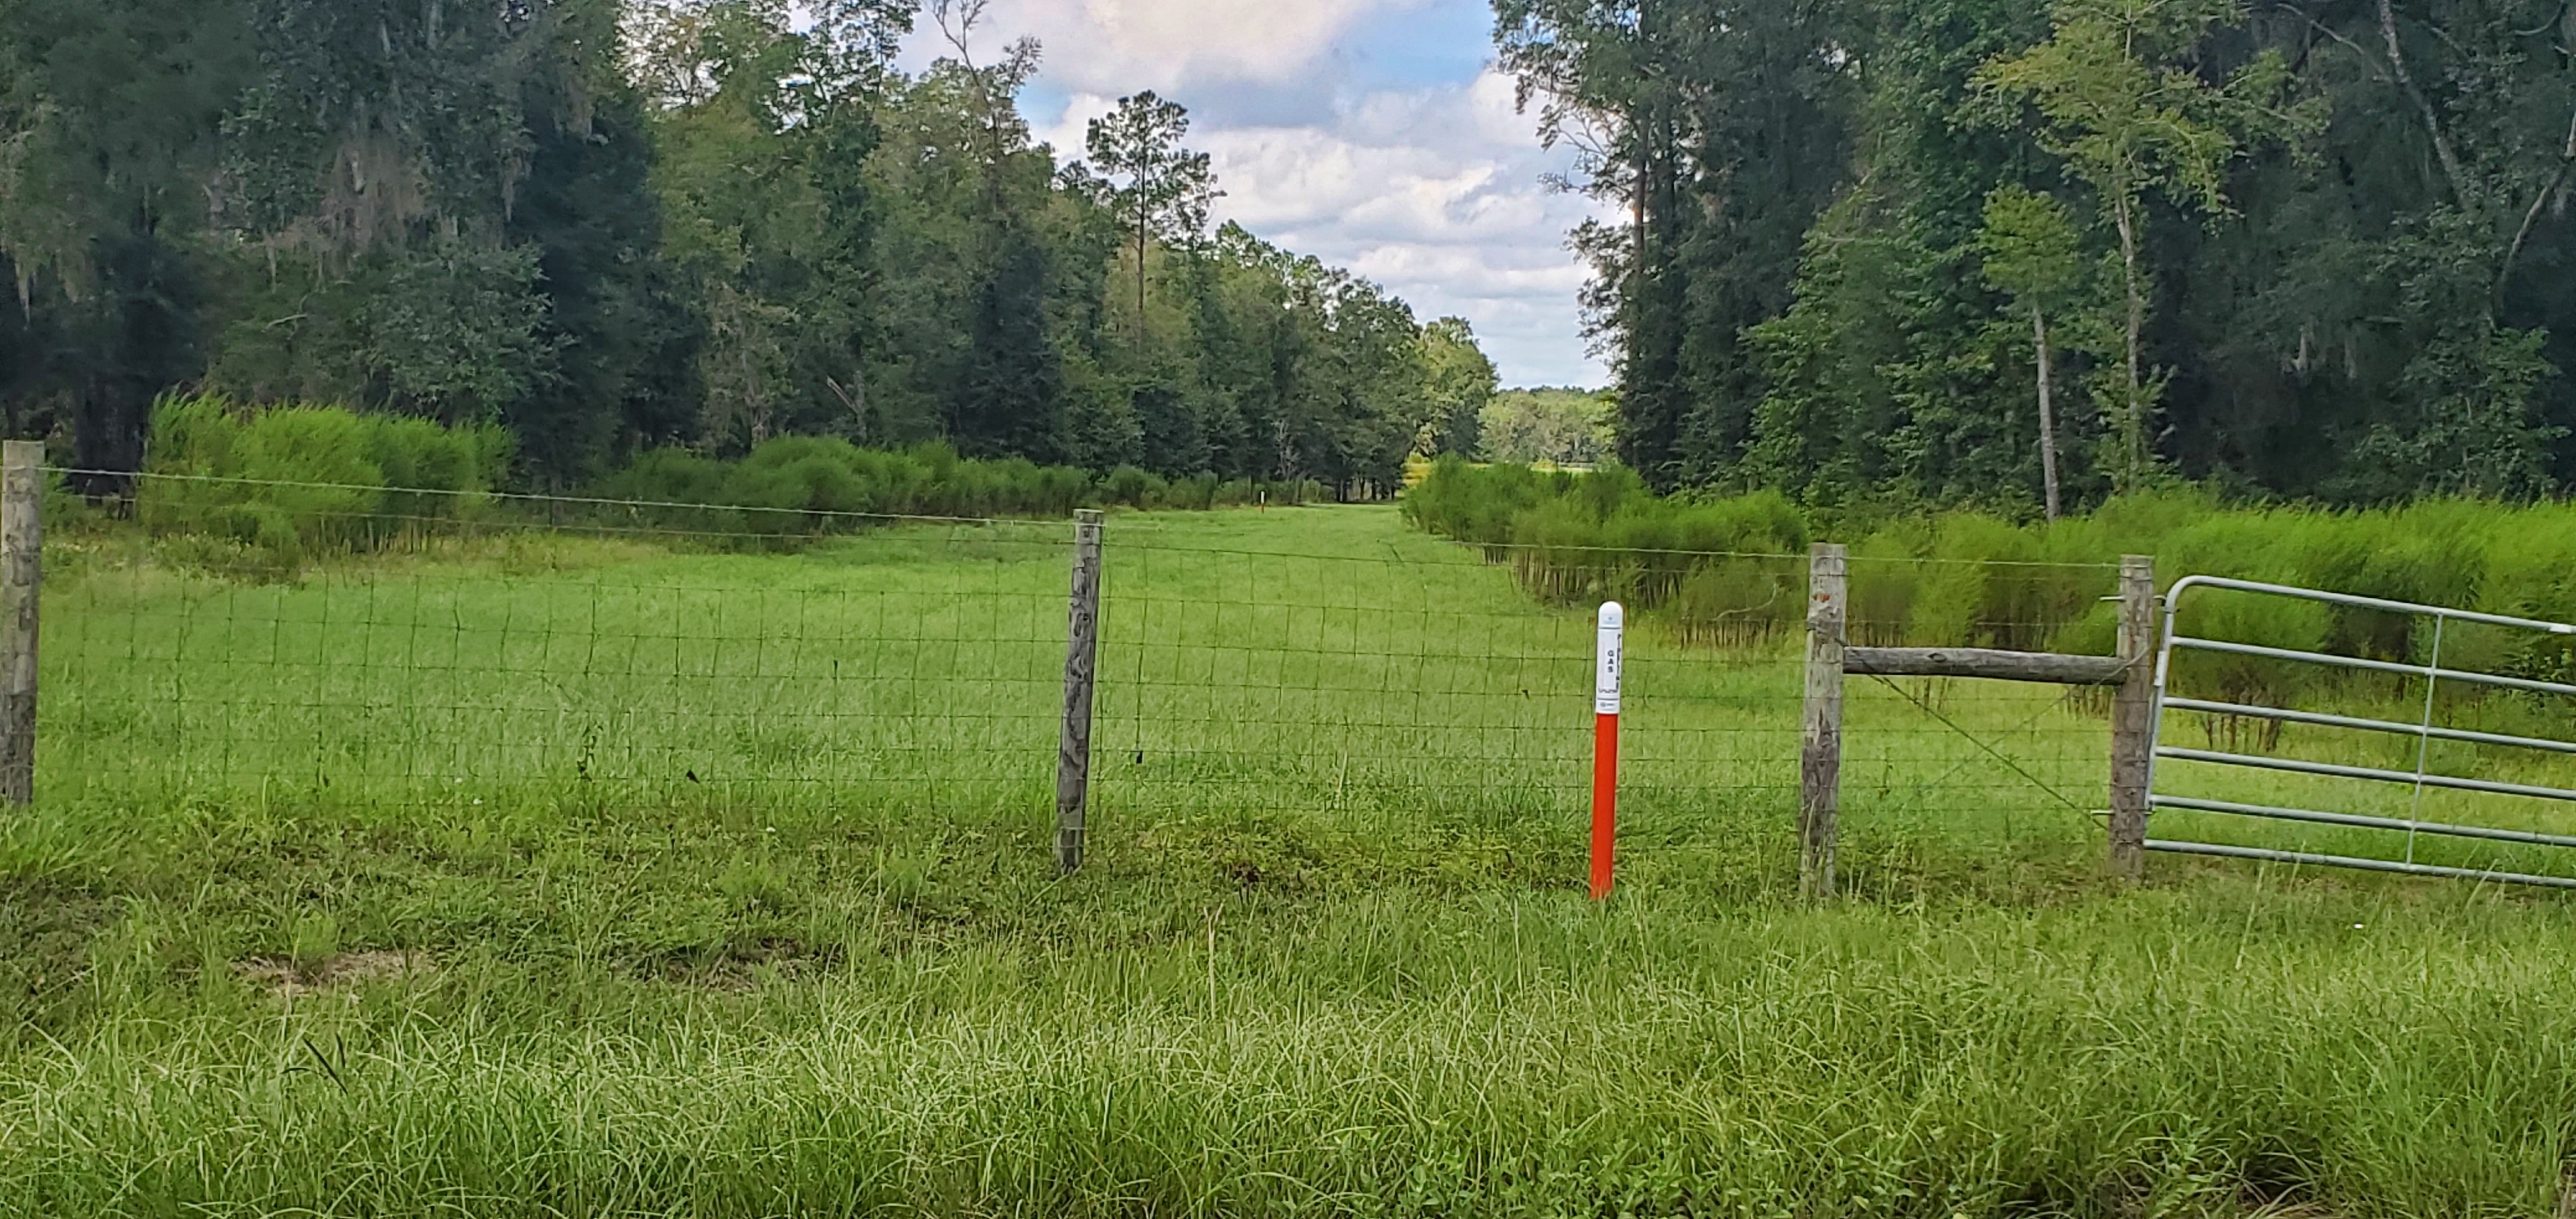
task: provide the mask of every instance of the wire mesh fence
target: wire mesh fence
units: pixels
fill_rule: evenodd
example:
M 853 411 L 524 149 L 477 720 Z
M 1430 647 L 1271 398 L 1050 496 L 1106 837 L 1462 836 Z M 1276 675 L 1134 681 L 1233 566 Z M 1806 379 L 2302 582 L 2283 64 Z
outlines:
M 299 806 L 368 816 L 713 815 L 747 823 L 939 816 L 1042 825 L 1053 808 L 1073 531 L 1065 522 L 932 519 L 523 498 L 478 504 L 393 497 L 362 506 L 307 485 L 248 497 L 188 483 L 128 521 L 91 521 L 48 542 L 38 783 L 44 798 L 114 809 Z M 1571 884 L 1588 799 L 1593 607 L 1614 596 L 1632 604 L 1620 830 L 1626 858 L 1759 889 L 1794 871 L 1806 556 L 1462 548 L 1409 530 L 1383 507 L 1122 515 L 1107 526 L 1091 797 L 1093 835 L 1106 847 L 1191 841 L 1251 881 L 1334 849 L 1394 870 L 1499 869 Z M 2107 771 L 2107 697 L 1967 680 L 1852 678 L 1846 857 L 1857 889 L 1898 894 L 1943 842 L 1985 854 L 2090 851 Z M 1862 558 L 1853 565 L 1855 640 L 2108 651 L 2111 569 Z
M 783 562 L 759 554 L 778 541 L 677 507 L 534 512 L 469 520 L 298 512 L 285 523 L 310 532 L 373 530 L 362 544 L 284 560 L 222 506 L 191 514 L 164 502 L 143 531 L 101 530 L 62 538 L 49 554 L 39 788 L 60 798 L 125 804 L 295 801 L 360 809 L 698 806 L 739 811 L 1016 807 L 1044 786 L 1023 760 L 1052 750 L 1062 649 L 1059 528 L 1022 523 L 837 518 L 824 524 L 872 532 Z
M 1570 850 L 1585 821 L 1590 789 L 1594 622 L 1587 596 L 1534 599 L 1513 588 L 1511 566 L 1430 538 L 1378 528 L 1373 520 L 1356 554 L 1246 547 L 1215 529 L 1111 531 L 1106 575 L 1099 800 L 1108 817 L 1153 826 L 1294 816 L 1401 850 L 1407 842 L 1471 852 L 1498 833 L 1541 828 Z M 1622 830 L 1631 843 L 1689 844 L 1731 834 L 1739 847 L 1765 835 L 1786 843 L 1797 796 L 1798 659 L 1791 639 L 1726 652 L 1676 643 L 1669 632 L 1631 634 L 1622 770 Z
M 1845 680 L 1842 868 L 1860 892 L 1893 890 L 1918 877 L 1934 858 L 1999 863 L 2016 859 L 2093 857 L 2103 839 L 2101 818 L 2108 806 L 2112 698 L 2110 689 L 1950 677 L 1882 677 L 1854 673 Z M 2117 565 L 1954 561 L 1862 555 L 1850 558 L 1850 644 L 1871 647 L 1964 647 L 2106 656 L 2115 654 Z

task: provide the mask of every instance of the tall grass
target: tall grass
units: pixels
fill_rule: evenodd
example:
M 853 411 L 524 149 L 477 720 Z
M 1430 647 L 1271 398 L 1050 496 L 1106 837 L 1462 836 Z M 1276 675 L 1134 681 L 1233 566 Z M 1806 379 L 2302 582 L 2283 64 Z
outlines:
M 2552 1215 L 2576 1126 L 2576 1016 L 2563 1000 L 2561 913 L 2228 890 L 2188 900 L 2156 895 L 2043 914 L 1712 913 L 1672 899 L 1588 911 L 1574 895 L 1432 903 L 1400 894 L 1230 915 L 1216 930 L 1052 949 L 975 935 L 917 954 L 865 956 L 816 981 L 770 980 L 744 993 L 655 986 L 573 965 L 552 986 L 496 957 L 283 1008 L 221 976 L 200 987 L 191 1017 L 121 1021 L 70 1047 L 24 1056 L 0 1083 L 0 1214 L 711 1215 L 1991 1216 L 2164 1216 L 2299 1212 L 2366 1218 Z
M 1802 609 L 1803 566 L 1793 555 L 1809 538 L 1843 540 L 1851 549 L 1853 618 L 1862 641 L 2110 652 L 2116 624 L 2105 569 L 2128 553 L 2153 555 L 2165 584 L 2190 574 L 2220 575 L 2556 621 L 2576 621 L 2576 504 L 2511 505 L 2471 500 L 2435 500 L 2376 510 L 2226 506 L 2202 491 L 2158 491 L 2115 499 L 2091 514 L 2046 524 L 2012 522 L 1972 513 L 1820 526 L 1772 492 L 1734 498 L 1655 497 L 1628 471 L 1581 475 L 1444 462 L 1405 499 L 1404 512 L 1419 528 L 1483 547 L 1542 598 L 1570 602 L 1621 594 L 1690 631 L 1761 605 L 1750 620 L 1772 630 L 1794 626 Z M 2202 594 L 2184 604 L 2183 631 L 2286 648 L 2421 663 L 2431 652 L 2429 621 L 2398 615 L 2227 594 Z M 2444 643 L 2444 663 L 2549 679 L 2576 673 L 2576 639 L 2455 627 Z M 2316 679 L 2270 662 L 2195 656 L 2189 662 L 2217 685 L 2246 694 L 2283 695 Z M 1671 551 L 1774 552 L 1792 561 L 1750 559 L 1739 553 L 1676 554 Z
M 1324 497 L 1312 481 L 1269 484 L 1204 476 L 1171 480 L 1131 466 L 1102 473 L 1012 459 L 975 461 L 936 441 L 897 451 L 866 450 L 835 438 L 785 437 L 765 443 L 743 458 L 727 460 L 679 449 L 648 451 L 630 465 L 563 496 L 498 496 L 511 478 L 512 438 L 499 426 L 446 426 L 421 418 L 306 405 L 248 406 L 212 394 L 168 397 L 156 405 L 135 513 L 154 534 L 228 548 L 215 559 L 290 569 L 316 554 L 368 552 L 401 535 L 441 532 L 471 522 L 585 524 L 755 542 L 826 536 L 876 527 L 893 517 L 1062 517 L 1080 506 L 1202 510 L 1258 502 L 1300 503 Z M 60 495 L 49 519 L 76 524 L 96 515 Z
M 869 526 L 868 516 L 991 517 L 1064 516 L 1080 506 L 1200 510 L 1253 503 L 1266 493 L 1283 504 L 1321 497 L 1316 483 L 1265 484 L 1204 476 L 1170 480 L 1131 466 L 1099 474 L 1073 467 L 1044 467 L 1020 458 L 981 460 L 965 458 L 943 443 L 932 442 L 897 451 L 865 450 L 838 438 L 790 437 L 768 441 L 740 460 L 723 460 L 679 449 L 647 452 L 629 466 L 584 488 L 586 498 L 654 505 L 610 512 L 682 528 L 774 536 L 831 534 Z
M 216 395 L 165 397 L 153 409 L 148 461 L 136 495 L 136 514 L 154 532 L 212 534 L 290 562 L 315 549 L 368 549 L 407 529 L 468 516 L 488 505 L 488 494 L 506 474 L 513 441 L 498 425 L 451 427 L 415 417 L 306 406 L 248 408 Z
M 135 565 L 61 564 L 48 587 L 42 801 L 0 829 L 0 1215 L 1125 1215 L 2152 1217 L 2300 1210 L 2357 1219 L 2550 1215 L 2576 1144 L 2576 1013 L 2565 1001 L 2570 906 L 2517 893 L 2158 861 L 2156 888 L 2100 881 L 2097 827 L 1873 683 L 1850 690 L 1842 907 L 1793 909 L 1800 667 L 1787 645 L 1712 654 L 1643 632 L 1632 644 L 1619 895 L 1597 907 L 1581 896 L 1591 623 L 1520 595 L 1509 573 L 1367 509 L 1130 517 L 1111 523 L 1089 866 L 1067 880 L 1050 863 L 1065 571 L 1061 528 L 910 525 L 779 553 L 718 553 L 576 536 L 370 555 L 288 585 Z M 1921 686 L 2015 767 L 2081 799 L 2099 795 L 2108 738 L 2099 714 L 2033 687 L 1944 692 Z M 2463 865 L 2521 858 L 2454 843 Z

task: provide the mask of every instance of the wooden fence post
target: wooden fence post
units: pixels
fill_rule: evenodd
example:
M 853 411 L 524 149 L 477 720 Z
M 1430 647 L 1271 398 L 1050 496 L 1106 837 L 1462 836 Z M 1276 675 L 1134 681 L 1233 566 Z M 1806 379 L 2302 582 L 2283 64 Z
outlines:
M 37 720 L 43 483 L 41 469 L 45 447 L 37 441 L 10 441 L 0 448 L 0 799 L 21 807 L 33 802 Z
M 1080 869 L 1084 854 L 1098 632 L 1102 551 L 1102 513 L 1096 509 L 1077 511 L 1075 559 L 1072 578 L 1057 788 L 1057 863 L 1060 874 L 1070 874 Z
M 2157 588 L 2153 558 L 2133 554 L 2122 559 L 2118 653 L 2127 668 L 2114 700 L 2109 831 L 2109 868 L 2115 876 L 2135 881 L 2143 878 L 2155 712 L 2153 667 L 2158 649 Z
M 1800 841 L 1800 883 L 1802 896 L 1818 899 L 1834 896 L 1841 755 L 1841 730 L 1847 620 L 1847 551 L 1841 545 L 1819 544 L 1812 549 L 1801 767 Z

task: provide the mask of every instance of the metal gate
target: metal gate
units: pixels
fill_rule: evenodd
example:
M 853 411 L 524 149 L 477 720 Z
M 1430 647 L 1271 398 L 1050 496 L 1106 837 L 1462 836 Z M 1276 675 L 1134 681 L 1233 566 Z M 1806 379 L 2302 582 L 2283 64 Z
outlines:
M 2433 742 L 2441 741 L 2576 757 L 2576 741 L 2468 730 L 2435 725 L 2435 695 L 2444 682 L 2576 699 L 2576 685 L 2443 665 L 2443 637 L 2460 623 L 2576 637 L 2576 626 L 2249 581 L 2196 576 L 2178 581 L 2168 593 L 2164 637 L 2155 672 L 2156 724 L 2149 778 L 2150 808 L 2405 833 L 2402 860 L 2150 838 L 2145 846 L 2154 851 L 2507 882 L 2576 889 L 2576 877 L 2434 865 L 2415 860 L 2418 835 L 2432 835 L 2534 846 L 2576 848 L 2576 836 L 2421 819 L 2427 789 L 2532 798 L 2576 804 L 2576 790 L 2433 773 L 2429 765 Z M 2427 664 L 2400 663 L 2183 635 L 2175 628 L 2183 599 L 2197 590 L 2222 590 L 2432 619 L 2433 633 Z M 2176 651 L 2197 651 L 2420 678 L 2424 687 L 2421 718 L 2413 723 L 2241 702 L 2175 696 L 2170 689 Z M 2164 742 L 2165 712 L 2199 712 L 2251 720 L 2413 737 L 2416 763 L 2412 771 L 2321 762 L 2228 750 L 2172 747 Z M 2167 760 L 2409 786 L 2414 796 L 2404 818 L 2163 794 Z

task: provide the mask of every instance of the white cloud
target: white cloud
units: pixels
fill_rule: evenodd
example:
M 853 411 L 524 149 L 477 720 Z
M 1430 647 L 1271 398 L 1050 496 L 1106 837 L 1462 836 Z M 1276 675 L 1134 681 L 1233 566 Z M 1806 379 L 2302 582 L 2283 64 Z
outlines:
M 1034 35 L 1047 44 L 1052 73 L 1071 88 L 1115 95 L 1148 88 L 1166 91 L 1207 81 L 1246 81 L 1269 84 L 1287 83 L 1332 46 L 1335 40 L 1362 18 L 1419 7 L 1429 0 L 996 0 L 988 15 L 995 28 Z
M 1491 69 L 1408 87 L 1356 88 L 1338 67 L 1346 56 L 1382 48 L 1345 45 L 1369 29 L 1381 40 L 1405 38 L 1407 13 L 1470 0 L 994 0 L 991 41 L 1033 34 L 1046 43 L 1045 70 L 1036 93 L 1063 99 L 1060 113 L 1033 103 L 1033 132 L 1067 159 L 1079 158 L 1088 121 L 1109 112 L 1119 95 L 1152 87 L 1195 109 L 1192 143 L 1210 154 L 1225 194 L 1216 212 L 1279 245 L 1348 268 L 1409 301 L 1421 317 L 1468 317 L 1510 384 L 1599 384 L 1607 375 L 1586 353 L 1575 299 L 1587 273 L 1564 246 L 1567 232 L 1597 211 L 1589 200 L 1550 191 L 1541 175 L 1565 168 L 1565 156 L 1539 148 L 1532 119 L 1515 111 L 1513 82 Z
M 1091 93 L 1077 93 L 1069 98 L 1061 115 L 1049 123 L 1043 116 L 1030 115 L 1033 139 L 1056 148 L 1059 162 L 1067 162 L 1084 158 L 1089 122 L 1112 114 L 1116 107 L 1115 98 Z
M 1575 300 L 1588 272 L 1564 247 L 1567 232 L 1597 211 L 1592 201 L 1551 191 L 1541 177 L 1562 159 L 1540 149 L 1525 119 L 1513 113 L 1511 81 L 1489 70 L 1468 83 L 1368 94 L 1340 108 L 1330 126 L 1221 128 L 1200 136 L 1228 193 L 1217 212 L 1280 244 L 1324 258 L 1382 284 L 1414 305 L 1421 316 L 1461 315 L 1473 322 L 1510 382 L 1598 384 L 1605 374 L 1586 354 Z

